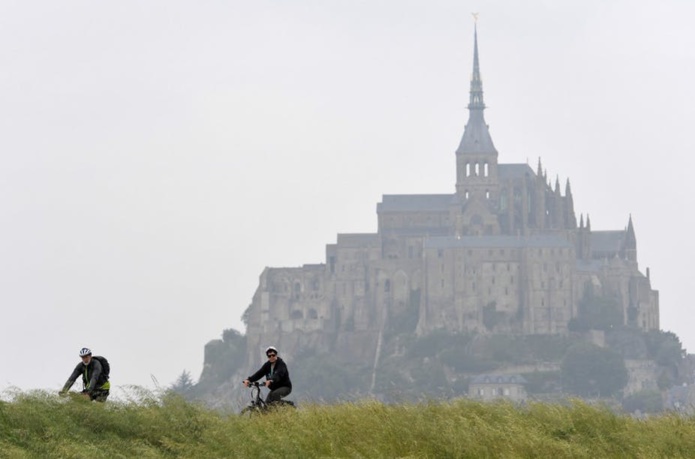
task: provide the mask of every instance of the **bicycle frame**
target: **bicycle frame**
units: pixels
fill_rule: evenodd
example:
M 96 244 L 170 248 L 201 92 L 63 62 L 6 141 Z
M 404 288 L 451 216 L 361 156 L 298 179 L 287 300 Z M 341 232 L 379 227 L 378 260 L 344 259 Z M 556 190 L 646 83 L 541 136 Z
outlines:
M 261 397 L 261 388 L 266 386 L 264 384 L 257 382 L 250 382 L 249 385 L 251 389 L 251 402 L 244 408 L 243 408 L 240 414 L 243 415 L 257 414 L 267 412 L 273 407 L 280 406 L 287 406 L 296 407 L 293 401 L 286 400 L 282 400 L 272 403 L 270 407 Z
M 268 406 L 265 401 L 261 397 L 261 388 L 263 385 L 258 382 L 250 383 L 251 391 L 251 400 L 249 406 L 246 408 L 250 408 L 258 410 L 265 410 Z

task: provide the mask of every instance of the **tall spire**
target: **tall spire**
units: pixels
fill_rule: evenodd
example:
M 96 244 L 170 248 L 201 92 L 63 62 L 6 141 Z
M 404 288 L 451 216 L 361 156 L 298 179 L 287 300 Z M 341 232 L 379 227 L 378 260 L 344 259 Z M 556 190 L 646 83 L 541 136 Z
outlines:
M 470 92 L 469 103 L 467 107 L 469 111 L 469 119 L 466 125 L 462 139 L 456 153 L 459 154 L 488 154 L 497 156 L 497 151 L 494 146 L 483 114 L 485 107 L 483 99 L 482 79 L 480 73 L 477 33 L 477 15 L 473 14 L 476 21 L 474 29 L 474 48 L 473 71 L 470 84 Z
M 631 216 L 630 214 L 623 245 L 624 253 L 625 258 L 631 261 L 637 261 L 637 245 L 635 233 Z
M 635 241 L 636 241 L 635 235 L 631 214 L 629 214 L 629 218 L 628 225 L 626 232 L 627 232 L 627 237 Z
M 576 216 L 574 209 L 573 198 L 571 190 L 570 181 L 568 177 L 566 181 L 565 192 L 565 200 L 566 204 L 565 208 L 566 216 L 566 223 L 567 227 L 573 229 L 577 227 Z
M 474 54 L 473 71 L 470 88 L 470 101 L 468 107 L 469 110 L 485 110 L 485 105 L 483 99 L 482 78 L 481 80 L 480 72 L 477 34 L 477 16 L 476 18 L 476 22 L 474 26 Z

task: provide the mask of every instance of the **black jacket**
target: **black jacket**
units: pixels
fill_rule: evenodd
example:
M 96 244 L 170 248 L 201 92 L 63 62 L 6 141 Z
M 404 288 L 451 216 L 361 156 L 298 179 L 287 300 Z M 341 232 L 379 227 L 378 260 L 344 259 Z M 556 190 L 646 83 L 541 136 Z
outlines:
M 289 371 L 284 361 L 278 356 L 271 374 L 271 362 L 267 360 L 264 364 L 257 372 L 247 378 L 249 381 L 254 382 L 265 376 L 267 380 L 272 381 L 269 387 L 270 390 L 274 390 L 280 387 L 287 387 L 292 388 L 292 384 L 290 378 Z
M 82 362 L 78 363 L 73 372 L 63 387 L 63 391 L 66 391 L 70 389 L 80 375 L 82 375 L 84 390 L 91 392 L 95 389 L 99 388 L 107 382 L 108 382 L 108 377 L 103 373 L 103 369 L 101 363 L 93 357 L 88 365 L 84 365 Z

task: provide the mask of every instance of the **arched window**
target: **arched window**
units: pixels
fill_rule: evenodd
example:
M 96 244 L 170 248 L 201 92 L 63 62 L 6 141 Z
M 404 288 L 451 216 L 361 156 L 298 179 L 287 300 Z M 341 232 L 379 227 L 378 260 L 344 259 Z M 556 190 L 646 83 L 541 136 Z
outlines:
M 470 176 L 471 174 L 471 164 L 467 162 L 465 167 L 465 171 L 466 177 Z
M 489 174 L 488 162 L 484 163 L 484 175 L 486 178 Z

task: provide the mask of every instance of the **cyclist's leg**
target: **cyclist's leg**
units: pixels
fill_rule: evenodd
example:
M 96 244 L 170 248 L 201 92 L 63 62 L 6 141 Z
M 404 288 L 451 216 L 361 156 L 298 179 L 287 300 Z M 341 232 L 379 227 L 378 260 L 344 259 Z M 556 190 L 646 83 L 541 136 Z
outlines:
M 280 387 L 269 392 L 266 399 L 266 403 L 270 405 L 271 404 L 280 400 L 290 394 L 292 388 L 286 387 Z
M 109 395 L 109 390 L 97 390 L 93 397 L 93 400 L 95 400 L 98 402 L 105 402 Z
M 97 389 L 97 390 L 90 392 L 92 393 L 85 391 L 81 392 L 84 394 L 88 394 L 90 398 L 90 401 L 105 402 L 109 395 L 109 390 Z

